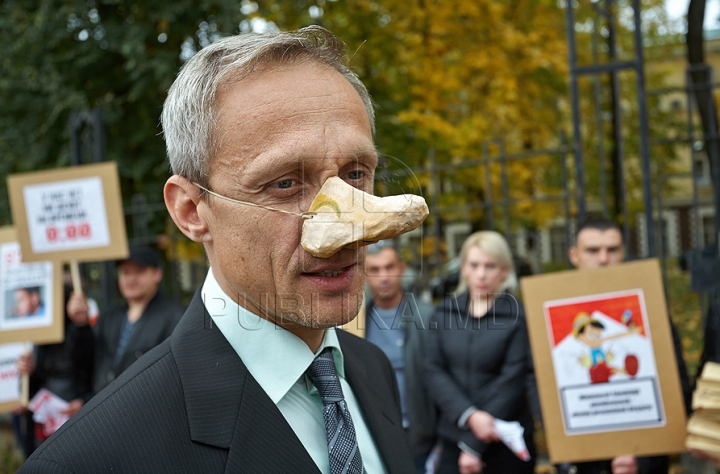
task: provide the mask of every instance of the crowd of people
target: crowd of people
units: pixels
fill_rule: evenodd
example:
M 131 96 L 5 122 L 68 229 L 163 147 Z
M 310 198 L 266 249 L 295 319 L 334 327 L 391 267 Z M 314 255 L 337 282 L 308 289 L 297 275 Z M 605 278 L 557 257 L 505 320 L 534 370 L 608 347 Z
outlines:
M 18 362 L 18 373 L 29 376 L 31 397 L 42 387 L 69 403 L 62 413 L 71 417 L 96 394 L 110 383 L 145 353 L 169 337 L 186 308 L 182 304 L 162 294 L 158 289 L 163 275 L 159 253 L 149 247 L 133 247 L 128 258 L 117 263 L 119 292 L 122 298 L 121 304 L 105 308 L 97 318 L 97 325 L 92 322 L 92 300 L 83 293 L 74 293 L 69 272 L 64 277 L 64 339 L 62 343 L 36 345 L 33 350 L 22 355 Z M 50 435 L 41 425 L 34 422 L 31 412 L 19 403 L 13 411 L 13 427 L 18 445 L 27 457 Z
M 457 290 L 438 303 L 429 322 L 424 322 L 425 346 L 417 349 L 424 359 L 424 390 L 437 417 L 433 443 L 414 443 L 416 455 L 425 460 L 434 452 L 441 453 L 436 466 L 416 462 L 419 472 L 455 473 L 534 472 L 535 454 L 533 435 L 535 423 L 542 424 L 542 419 L 526 325 L 523 305 L 512 293 L 518 288 L 512 256 L 508 243 L 500 233 L 482 230 L 467 237 L 461 251 L 461 281 Z M 417 301 L 413 294 L 404 293 L 401 286 L 403 264 L 391 244 L 383 243 L 383 252 L 389 256 L 385 268 L 375 262 L 376 245 L 370 247 L 366 272 L 372 296 L 367 303 L 367 311 L 376 313 L 374 323 L 366 323 L 366 334 L 372 334 L 372 328 L 388 328 L 400 321 L 409 322 L 396 306 L 391 306 L 393 315 L 383 315 L 374 308 L 384 301 Z M 603 219 L 591 219 L 579 224 L 568 258 L 577 269 L 584 270 L 620 264 L 625 258 L 625 247 L 618 225 Z M 669 468 L 669 456 L 635 457 L 624 452 L 611 459 L 554 466 L 559 473 L 667 473 Z M 519 422 L 524 429 L 524 439 L 530 453 L 531 461 L 522 461 L 500 441 L 493 427 L 494 419 Z M 690 386 L 677 332 L 673 323 L 669 320 L 684 399 L 683 411 L 690 412 Z M 385 275 L 392 272 L 395 283 L 375 284 L 379 268 L 384 268 Z M 391 341 L 374 341 L 389 354 L 399 346 Z M 482 319 L 489 313 L 493 318 Z M 412 354 L 404 358 L 411 361 Z
M 511 251 L 502 235 L 488 230 L 470 235 L 461 249 L 461 287 L 431 308 L 401 288 L 405 266 L 393 245 L 383 241 L 366 249 L 359 240 L 325 259 L 313 257 L 300 246 L 303 215 L 327 179 L 336 176 L 365 193 L 372 193 L 378 157 L 374 142 L 374 110 L 368 91 L 347 65 L 344 44 L 325 28 L 315 26 L 296 31 L 237 35 L 212 42 L 187 61 L 169 91 L 161 118 L 172 172 L 163 193 L 170 216 L 185 237 L 203 244 L 210 266 L 204 283 L 185 310 L 156 292 L 162 275 L 156 253 L 135 250 L 119 267 L 120 290 L 126 301 L 121 307 L 102 311 L 93 330 L 87 328 L 87 300 L 68 291 L 66 339 L 59 347 L 37 346 L 34 356 L 22 357 L 19 368 L 66 398 L 77 412 L 50 438 L 38 445 L 19 473 L 176 472 L 241 472 L 350 474 L 457 473 L 532 473 L 536 463 L 533 428 L 542 421 L 523 305 L 513 294 L 517 284 Z M 592 222 L 580 225 L 569 258 L 579 270 L 620 263 L 625 258 L 621 232 L 611 223 Z M 613 459 L 557 467 L 570 473 L 651 473 L 667 469 L 667 457 L 641 459 L 619 451 Z M 521 426 L 530 459 L 521 459 L 499 441 L 496 425 L 501 419 Z M 676 339 L 678 368 L 687 388 L 684 366 Z M 366 281 L 369 289 L 364 305 L 354 296 L 363 294 Z

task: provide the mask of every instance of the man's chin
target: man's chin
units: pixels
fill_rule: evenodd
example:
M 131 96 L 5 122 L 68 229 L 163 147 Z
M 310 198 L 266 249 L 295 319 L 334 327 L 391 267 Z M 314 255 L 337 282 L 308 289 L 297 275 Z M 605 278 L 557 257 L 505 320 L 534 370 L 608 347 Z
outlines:
M 299 321 L 295 321 L 297 324 L 314 329 L 326 329 L 345 325 L 351 322 L 357 317 L 358 312 L 357 310 L 352 314 L 346 314 L 334 315 L 326 317 L 321 316 L 307 320 Z
M 349 308 L 346 306 L 341 309 L 339 307 L 336 311 L 324 312 L 320 314 L 316 313 L 312 313 L 309 318 L 305 315 L 300 316 L 295 313 L 280 315 L 275 315 L 273 322 L 278 325 L 287 329 L 293 326 L 300 326 L 318 330 L 341 326 L 349 323 L 355 319 L 359 312 L 360 306 Z

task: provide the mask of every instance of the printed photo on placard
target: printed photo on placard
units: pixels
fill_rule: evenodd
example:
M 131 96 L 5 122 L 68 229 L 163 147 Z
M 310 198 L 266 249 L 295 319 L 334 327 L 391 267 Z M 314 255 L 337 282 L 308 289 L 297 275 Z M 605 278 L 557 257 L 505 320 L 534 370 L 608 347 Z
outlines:
M 565 432 L 568 435 L 657 427 L 665 425 L 665 417 L 643 291 L 639 289 L 544 302 L 544 309 Z
M 0 268 L 0 280 L 2 287 L 0 293 L 0 306 L 2 313 L 0 320 L 0 331 L 17 330 L 52 326 L 53 320 L 53 264 L 49 262 L 22 263 L 20 247 L 17 242 L 10 242 L 0 245 L 0 257 L 2 261 Z

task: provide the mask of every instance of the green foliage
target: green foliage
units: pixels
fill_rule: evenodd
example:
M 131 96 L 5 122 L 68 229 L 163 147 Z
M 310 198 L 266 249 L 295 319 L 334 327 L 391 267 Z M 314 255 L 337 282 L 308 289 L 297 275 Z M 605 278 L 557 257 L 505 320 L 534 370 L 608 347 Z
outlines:
M 674 264 L 668 269 L 666 290 L 670 315 L 678 331 L 682 346 L 683 356 L 691 379 L 695 376 L 703 348 L 703 316 L 701 312 L 700 295 L 690 291 L 690 277 L 688 273 L 682 271 Z
M 123 195 L 127 202 L 134 193 L 145 193 L 150 203 L 160 200 L 162 185 L 169 174 L 159 124 L 159 117 L 165 95 L 181 64 L 180 51 L 196 49 L 217 37 L 237 32 L 240 21 L 245 18 L 238 3 L 226 0 L 144 2 L 128 0 L 80 0 L 50 1 L 4 0 L 0 5 L 0 40 L 5 45 L 0 59 L 0 95 L 3 105 L 0 110 L 0 172 L 4 177 L 11 173 L 66 166 L 70 165 L 69 130 L 69 115 L 85 109 L 100 108 L 103 115 L 107 159 L 116 161 L 119 165 Z M 5 179 L 0 182 L 0 224 L 10 223 Z
M 11 474 L 16 472 L 19 468 L 23 461 L 23 455 L 17 447 L 15 443 L 15 439 L 9 423 L 9 415 L 4 415 L 8 420 L 2 420 L 2 424 L 0 426 L 0 474 Z

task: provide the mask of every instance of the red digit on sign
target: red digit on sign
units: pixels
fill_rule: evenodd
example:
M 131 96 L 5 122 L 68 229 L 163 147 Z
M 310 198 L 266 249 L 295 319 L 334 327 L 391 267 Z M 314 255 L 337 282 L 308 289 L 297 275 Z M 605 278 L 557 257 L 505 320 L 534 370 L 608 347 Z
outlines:
M 52 227 L 48 227 L 46 230 L 47 239 L 51 242 L 55 242 L 57 239 L 57 232 L 56 228 Z
M 88 223 L 84 223 L 80 225 L 79 231 L 81 236 L 84 237 L 90 237 L 91 233 L 90 225 Z
M 71 224 L 68 224 L 66 228 L 66 234 L 69 239 L 72 239 L 76 238 L 76 229 L 75 225 Z

